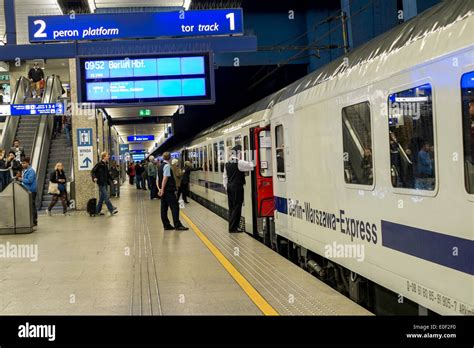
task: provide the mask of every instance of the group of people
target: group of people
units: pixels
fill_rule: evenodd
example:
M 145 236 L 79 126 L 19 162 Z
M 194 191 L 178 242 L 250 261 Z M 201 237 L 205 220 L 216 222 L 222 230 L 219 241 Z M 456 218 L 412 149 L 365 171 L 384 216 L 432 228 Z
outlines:
M 22 171 L 22 162 L 25 158 L 25 152 L 19 140 L 15 139 L 12 146 L 7 153 L 6 151 L 0 149 L 0 192 L 7 187 L 10 182 Z
M 18 139 L 15 139 L 7 155 L 4 150 L 0 150 L 0 192 L 4 190 L 11 182 L 15 180 L 21 183 L 32 195 L 32 201 L 33 225 L 37 226 L 37 210 L 35 202 L 37 193 L 36 180 L 36 173 L 29 163 L 31 163 L 30 158 L 25 155 L 24 149 Z
M 157 183 L 158 171 L 160 163 L 156 163 L 154 156 L 150 156 L 146 161 L 136 162 L 131 162 L 127 170 L 130 185 L 136 185 L 137 189 L 150 191 L 150 199 L 153 200 L 160 198 L 158 194 L 159 190 L 159 184 Z M 202 170 L 202 168 L 193 168 L 191 162 L 187 161 L 184 162 L 184 167 L 180 169 L 179 160 L 175 158 L 171 160 L 170 165 L 172 175 L 176 185 L 178 201 L 182 196 L 184 203 L 188 203 L 190 176 L 192 171 Z

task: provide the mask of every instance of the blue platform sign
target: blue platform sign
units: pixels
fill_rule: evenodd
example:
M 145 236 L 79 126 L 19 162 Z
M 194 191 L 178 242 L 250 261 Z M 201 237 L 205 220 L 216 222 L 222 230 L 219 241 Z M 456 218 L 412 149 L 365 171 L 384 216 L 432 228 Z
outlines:
M 155 139 L 154 135 L 136 135 L 132 136 L 128 136 L 127 139 L 128 142 L 137 142 L 152 141 Z
M 119 149 L 120 155 L 125 155 L 125 154 L 130 152 L 129 146 L 130 148 L 129 144 L 119 144 Z
M 30 42 L 68 41 L 137 38 L 175 37 L 186 36 L 206 36 L 243 34 L 243 14 L 242 9 L 217 9 L 213 10 L 176 11 L 168 12 L 112 14 L 88 14 L 71 16 L 67 15 L 55 16 L 28 16 L 29 38 Z
M 61 103 L 46 103 L 42 104 L 10 104 L 10 113 L 12 116 L 25 115 L 42 115 L 55 114 L 60 115 L 64 114 L 64 105 Z

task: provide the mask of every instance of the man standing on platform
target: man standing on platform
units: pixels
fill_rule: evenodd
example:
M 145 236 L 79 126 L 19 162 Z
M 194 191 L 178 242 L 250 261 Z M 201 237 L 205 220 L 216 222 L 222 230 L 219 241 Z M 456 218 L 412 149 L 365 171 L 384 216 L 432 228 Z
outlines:
M 155 162 L 154 156 L 150 156 L 149 158 L 149 162 L 147 165 L 147 175 L 148 185 L 150 189 L 150 199 L 152 200 L 157 198 L 158 189 L 157 188 L 156 182 L 157 172 L 157 168 Z
M 237 145 L 232 148 L 230 160 L 225 164 L 223 176 L 223 185 L 227 192 L 228 197 L 229 215 L 229 232 L 232 233 L 243 232 L 239 227 L 242 207 L 244 198 L 245 172 L 250 171 L 254 169 L 254 163 L 240 159 L 242 149 L 241 145 Z
M 170 160 L 171 156 L 169 152 L 165 152 L 163 155 L 163 162 L 158 169 L 159 185 L 159 192 L 158 194 L 161 198 L 161 217 L 165 230 L 171 230 L 173 229 L 181 231 L 188 230 L 188 228 L 182 225 L 179 219 L 179 206 L 176 194 L 176 184 L 171 169 Z M 174 227 L 170 224 L 168 217 L 168 208 L 171 209 L 173 219 Z

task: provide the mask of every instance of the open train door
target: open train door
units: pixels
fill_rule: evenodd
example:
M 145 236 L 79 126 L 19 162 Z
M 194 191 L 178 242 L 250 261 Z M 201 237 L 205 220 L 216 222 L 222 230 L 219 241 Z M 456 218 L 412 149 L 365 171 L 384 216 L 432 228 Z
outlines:
M 268 246 L 270 242 L 269 237 L 270 220 L 274 215 L 273 173 L 273 169 L 271 145 L 272 143 L 271 139 L 270 126 L 265 127 L 258 127 L 250 129 L 251 149 L 253 153 L 256 166 L 252 174 L 252 189 L 253 203 L 252 207 L 253 213 L 253 225 L 254 236 L 262 239 Z

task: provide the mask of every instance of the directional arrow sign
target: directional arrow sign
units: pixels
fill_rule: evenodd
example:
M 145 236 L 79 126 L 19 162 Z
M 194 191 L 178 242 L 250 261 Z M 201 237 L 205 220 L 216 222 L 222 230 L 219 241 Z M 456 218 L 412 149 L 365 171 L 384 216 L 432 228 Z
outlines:
M 92 160 L 88 157 L 86 157 L 83 161 L 82 166 L 81 164 L 81 168 L 89 168 L 89 167 L 92 162 Z
M 78 156 L 79 170 L 91 170 L 93 167 L 93 147 L 91 146 L 79 146 L 78 149 Z

